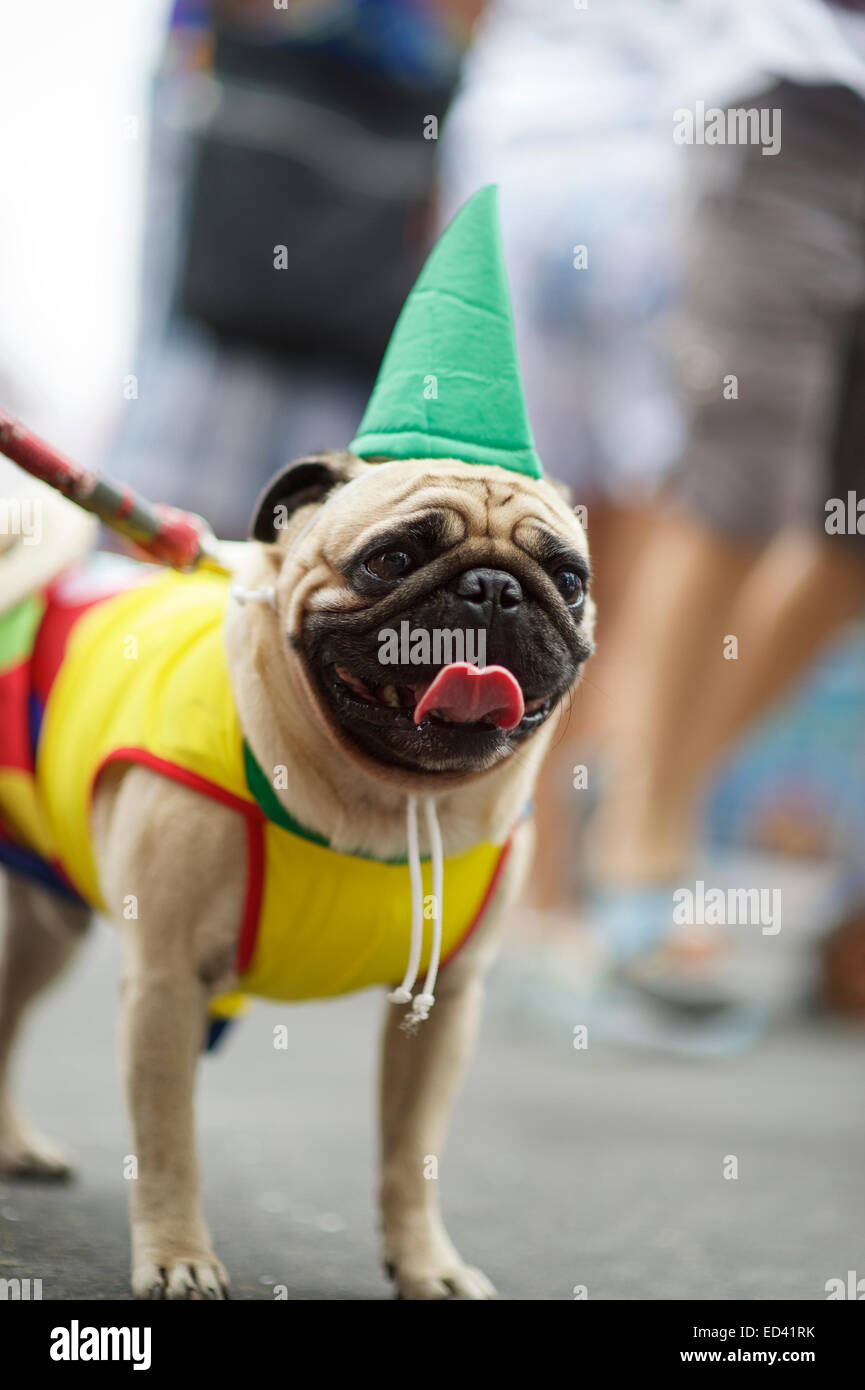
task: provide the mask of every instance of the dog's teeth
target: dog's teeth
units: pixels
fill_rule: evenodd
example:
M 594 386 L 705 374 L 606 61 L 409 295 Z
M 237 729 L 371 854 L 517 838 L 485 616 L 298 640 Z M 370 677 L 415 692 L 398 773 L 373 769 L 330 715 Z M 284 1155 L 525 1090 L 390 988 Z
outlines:
M 380 688 L 378 692 L 379 699 L 391 707 L 400 708 L 400 703 L 399 696 L 394 685 L 388 685 Z

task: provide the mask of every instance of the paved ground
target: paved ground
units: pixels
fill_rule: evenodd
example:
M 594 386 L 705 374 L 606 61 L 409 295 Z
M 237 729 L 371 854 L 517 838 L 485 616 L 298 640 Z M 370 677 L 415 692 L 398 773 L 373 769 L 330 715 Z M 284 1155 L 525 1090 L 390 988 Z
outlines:
M 535 1028 L 513 1015 L 505 981 L 494 987 L 481 1047 L 458 1112 L 443 1181 L 451 1232 L 470 1260 L 484 1266 L 506 1299 L 570 1299 L 574 1285 L 585 1284 L 592 1299 L 822 1299 L 827 1278 L 865 1269 L 862 1190 L 865 1042 L 862 1036 L 804 1021 L 779 1030 L 760 1049 L 738 1060 L 691 1063 L 593 1048 L 574 1052 L 568 1025 Z M 367 1300 L 390 1296 L 378 1267 L 372 1206 L 374 1043 L 381 1001 L 366 997 L 287 1009 L 261 1005 L 236 1029 L 221 1055 L 205 1061 L 200 1112 L 207 1204 L 214 1233 L 240 1299 L 270 1299 L 273 1283 L 286 1285 L 291 1299 Z M 20 1080 L 30 1111 L 45 1131 L 68 1144 L 78 1163 L 78 1183 L 59 1189 L 8 1184 L 0 1188 L 0 1275 L 42 1277 L 44 1299 L 120 1299 L 128 1297 L 123 1156 L 129 1149 L 115 1063 L 116 945 L 108 928 L 101 925 L 78 967 L 32 1019 Z M 277 1020 L 288 1023 L 290 1051 L 274 1052 L 270 1030 Z M 738 1156 L 739 1180 L 722 1178 L 724 1155 Z

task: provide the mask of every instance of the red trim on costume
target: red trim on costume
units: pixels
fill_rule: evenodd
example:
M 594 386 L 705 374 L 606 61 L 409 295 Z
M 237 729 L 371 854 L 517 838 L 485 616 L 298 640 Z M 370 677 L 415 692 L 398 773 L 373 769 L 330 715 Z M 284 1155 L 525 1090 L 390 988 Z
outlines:
M 238 945 L 236 966 L 238 974 L 242 974 L 250 964 L 254 951 L 259 929 L 265 869 L 265 849 L 264 820 L 262 816 L 247 816 L 247 843 L 248 865 L 247 887 L 243 918 Z
M 238 974 L 242 974 L 251 962 L 258 934 L 263 893 L 265 858 L 264 815 L 257 803 L 245 800 L 201 775 L 143 749 L 134 747 L 120 747 L 107 755 L 97 767 L 92 785 L 94 791 L 99 777 L 104 769 L 113 762 L 122 761 L 145 766 L 206 796 L 244 815 L 246 819 L 247 843 L 247 874 L 243 914 L 237 949 L 236 966 Z M 511 852 L 518 825 L 511 833 L 502 850 L 474 919 L 462 938 L 441 964 L 442 969 L 455 958 L 481 924 L 498 885 Z
M 24 659 L 0 671 L 0 768 L 33 774 L 33 761 L 30 745 L 28 721 L 28 698 L 30 691 L 30 659 Z
M 134 747 L 118 747 L 107 755 L 98 766 L 94 775 L 93 787 L 104 769 L 111 763 L 117 761 L 126 761 L 147 766 L 171 779 L 179 782 L 231 808 L 246 814 L 261 815 L 258 805 L 233 793 L 207 778 L 167 759 L 162 758 L 145 749 Z
M 258 933 L 263 890 L 264 864 L 264 816 L 257 804 L 242 798 L 203 776 L 141 748 L 131 747 L 120 747 L 107 755 L 97 767 L 92 785 L 94 791 L 99 777 L 104 769 L 113 762 L 122 761 L 145 766 L 244 815 L 246 819 L 247 841 L 247 871 L 243 913 L 238 941 L 236 967 L 239 974 L 248 966 L 253 954 Z
M 117 596 L 114 591 L 92 594 L 71 600 L 63 599 L 61 591 L 62 576 L 46 592 L 46 607 L 35 639 L 31 656 L 31 686 L 42 704 L 46 704 L 64 658 L 69 640 L 79 620 L 100 603 Z

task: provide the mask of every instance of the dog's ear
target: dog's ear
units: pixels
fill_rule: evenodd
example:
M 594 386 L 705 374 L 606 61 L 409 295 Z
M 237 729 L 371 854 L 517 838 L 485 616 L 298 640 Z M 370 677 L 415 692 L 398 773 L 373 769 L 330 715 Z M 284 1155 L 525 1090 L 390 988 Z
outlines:
M 267 543 L 274 542 L 292 514 L 305 505 L 318 503 L 335 488 L 355 477 L 363 466 L 361 460 L 349 453 L 334 452 L 306 457 L 287 466 L 277 474 L 267 486 L 256 505 L 251 526 L 251 535 L 256 540 Z

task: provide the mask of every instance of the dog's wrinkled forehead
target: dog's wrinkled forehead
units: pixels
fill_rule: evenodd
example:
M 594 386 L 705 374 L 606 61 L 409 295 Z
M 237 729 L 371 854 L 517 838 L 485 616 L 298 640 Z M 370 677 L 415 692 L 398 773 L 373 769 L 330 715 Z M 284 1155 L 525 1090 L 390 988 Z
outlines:
M 300 547 L 308 537 L 318 553 L 337 569 L 344 558 L 366 540 L 373 544 L 378 533 L 389 539 L 421 516 L 434 518 L 439 546 L 448 549 L 470 538 L 487 538 L 531 549 L 531 538 L 547 531 L 564 540 L 585 556 L 587 552 L 585 537 L 575 515 L 548 483 L 508 472 L 501 468 L 468 464 L 455 460 L 380 463 L 364 467 L 356 476 L 335 488 L 311 516 L 296 540 Z

